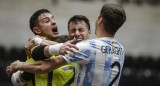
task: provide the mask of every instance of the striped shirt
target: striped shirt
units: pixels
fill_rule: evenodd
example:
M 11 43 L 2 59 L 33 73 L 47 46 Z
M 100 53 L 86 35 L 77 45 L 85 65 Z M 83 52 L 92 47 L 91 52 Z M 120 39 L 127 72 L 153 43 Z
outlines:
M 75 73 L 76 73 L 75 78 L 74 85 L 77 86 L 118 86 L 119 81 L 120 79 L 121 71 L 123 66 L 124 60 L 124 49 L 122 45 L 117 41 L 113 38 L 105 37 L 101 38 L 98 38 L 84 41 L 77 44 L 76 45 L 79 49 L 79 50 L 76 55 L 70 54 L 65 55 L 64 59 L 69 63 L 73 62 L 77 63 Z

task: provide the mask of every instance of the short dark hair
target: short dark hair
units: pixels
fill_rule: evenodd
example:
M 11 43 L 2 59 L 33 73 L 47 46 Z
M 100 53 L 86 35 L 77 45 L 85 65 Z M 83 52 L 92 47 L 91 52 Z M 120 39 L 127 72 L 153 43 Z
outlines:
M 38 17 L 43 13 L 51 13 L 49 10 L 45 9 L 39 9 L 41 10 L 37 10 L 30 18 L 30 27 L 31 31 L 35 34 L 33 31 L 33 27 L 37 26 L 38 24 Z
M 90 29 L 90 24 L 88 18 L 82 15 L 74 15 L 73 18 L 72 16 L 68 22 L 68 29 L 69 31 L 69 26 L 70 22 L 74 22 L 77 23 L 79 21 L 84 21 L 86 24 L 88 28 L 89 31 Z
M 100 14 L 100 18 L 101 16 L 104 22 L 104 27 L 108 33 L 109 32 L 111 34 L 115 34 L 117 31 L 123 24 L 126 20 L 126 15 L 124 9 L 120 6 L 116 4 L 110 3 L 108 4 L 104 4 L 102 8 Z

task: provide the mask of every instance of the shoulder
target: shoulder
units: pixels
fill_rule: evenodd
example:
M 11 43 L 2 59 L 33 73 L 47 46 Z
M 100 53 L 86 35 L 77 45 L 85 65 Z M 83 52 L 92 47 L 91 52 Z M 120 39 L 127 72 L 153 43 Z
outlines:
M 92 39 L 88 40 L 85 40 L 76 44 L 77 47 L 80 48 L 87 48 L 91 46 L 97 39 Z

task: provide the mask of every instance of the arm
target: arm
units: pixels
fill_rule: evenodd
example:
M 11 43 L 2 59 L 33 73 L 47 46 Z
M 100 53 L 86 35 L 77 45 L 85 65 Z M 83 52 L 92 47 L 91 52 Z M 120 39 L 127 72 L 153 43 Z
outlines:
M 28 50 L 35 46 L 42 45 L 53 45 L 57 44 L 57 42 L 46 40 L 45 40 L 41 38 L 38 37 L 40 36 L 34 36 L 30 38 L 29 39 L 28 43 L 24 46 L 27 56 L 31 57 L 31 52 Z
M 31 52 L 28 50 L 34 46 L 45 45 L 54 45 L 58 43 L 56 42 L 63 43 L 68 41 L 68 43 L 70 42 L 67 40 L 71 40 L 70 43 L 72 42 L 73 45 L 76 41 L 76 39 L 67 35 L 63 35 L 56 37 L 50 39 L 53 41 L 47 40 L 46 41 L 44 37 L 41 37 L 37 35 L 36 36 L 30 37 L 28 43 L 24 46 L 26 53 L 30 58 L 31 56 Z M 61 52 L 59 53 L 63 53 L 63 54 L 65 53 Z
M 62 56 L 58 56 L 54 58 L 49 60 L 45 60 L 41 61 L 41 60 L 33 62 L 29 62 L 31 63 L 17 61 L 13 62 L 10 66 L 7 67 L 6 71 L 7 75 L 11 75 L 13 73 L 18 70 L 22 70 L 27 72 L 36 73 L 47 73 L 54 69 L 55 69 L 68 63 L 79 61 L 83 64 L 86 64 L 87 63 L 89 58 L 87 58 L 91 55 L 87 55 L 87 51 L 86 53 L 84 53 L 85 51 L 83 50 L 85 49 L 88 47 L 84 46 L 85 44 L 82 44 L 81 43 L 81 47 L 80 45 L 79 48 L 82 47 L 82 45 L 83 45 L 83 46 L 82 50 L 83 51 L 84 51 L 84 52 L 81 52 L 81 51 L 79 52 L 75 51 L 78 53 L 75 55 L 74 55 L 70 53 L 68 55 L 64 55 L 67 57 Z
M 63 55 L 67 54 L 67 51 L 72 51 L 70 52 L 77 53 L 73 50 L 75 49 L 71 49 L 74 48 L 78 50 L 78 48 L 74 45 L 70 43 L 72 43 L 76 41 L 76 39 L 71 40 L 73 41 L 66 41 L 68 42 L 61 44 L 63 43 L 59 43 L 54 45 L 44 46 L 46 45 L 38 46 L 37 47 L 33 49 L 32 54 L 32 58 L 35 58 L 33 59 L 37 61 L 38 60 L 43 60 L 48 58 L 54 55 L 58 55 L 59 54 Z
M 25 72 L 21 73 L 20 71 L 16 71 L 18 72 L 13 73 L 11 77 L 11 81 L 13 85 L 14 86 L 25 86 L 23 85 L 27 83 L 27 81 L 31 80 L 34 76 L 34 74 L 27 72 Z
M 22 86 L 26 83 L 25 79 L 24 81 L 21 75 L 20 71 L 16 71 L 18 72 L 13 73 L 11 77 L 11 81 L 13 85 L 14 86 Z
M 61 56 L 58 56 L 54 58 L 53 59 L 41 61 L 29 62 L 30 63 L 24 62 L 16 61 L 11 64 L 11 65 L 7 67 L 6 72 L 8 76 L 9 74 L 9 76 L 13 73 L 18 70 L 22 70 L 27 72 L 36 73 L 47 73 L 53 70 L 54 69 L 58 68 L 59 67 L 67 64 L 66 60 Z

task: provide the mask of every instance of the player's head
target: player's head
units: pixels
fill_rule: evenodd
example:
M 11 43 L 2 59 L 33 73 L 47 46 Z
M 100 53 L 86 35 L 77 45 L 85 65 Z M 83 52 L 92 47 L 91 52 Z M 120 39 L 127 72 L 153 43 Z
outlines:
M 113 35 L 115 35 L 115 34 L 117 31 L 123 24 L 126 20 L 126 15 L 124 9 L 120 6 L 116 4 L 111 3 L 107 4 L 104 4 L 100 12 L 100 14 L 97 21 L 96 22 L 96 29 L 97 27 L 98 22 L 102 21 L 103 25 L 103 26 L 105 29 L 105 31 Z
M 76 37 L 77 38 L 77 42 L 79 42 L 83 40 L 89 39 L 89 37 L 91 33 L 89 20 L 84 16 L 82 15 L 76 15 L 72 17 L 71 17 L 69 21 L 68 22 L 68 27 L 69 35 L 73 37 Z
M 54 18 L 54 17 L 49 10 L 45 9 L 41 9 L 37 11 L 31 16 L 30 21 L 30 28 L 35 35 L 39 35 L 45 37 L 54 37 L 58 36 L 58 31 L 57 24 Z

